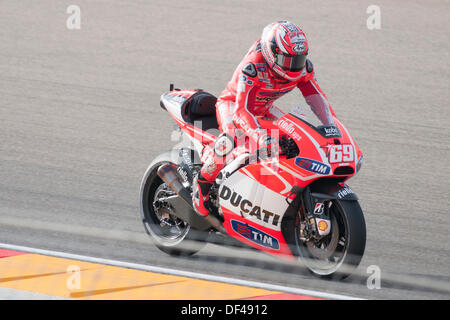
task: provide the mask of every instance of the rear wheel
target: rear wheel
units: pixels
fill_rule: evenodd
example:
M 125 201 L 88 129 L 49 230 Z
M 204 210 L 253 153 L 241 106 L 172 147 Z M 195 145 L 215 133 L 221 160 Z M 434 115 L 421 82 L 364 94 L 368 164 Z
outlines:
M 147 174 L 143 181 L 141 193 L 141 211 L 144 225 L 147 232 L 153 239 L 156 247 L 168 254 L 178 256 L 182 255 L 187 256 L 195 254 L 207 244 L 203 241 L 205 236 L 203 232 L 194 229 L 187 223 L 174 215 L 174 209 L 166 200 L 170 198 L 179 196 L 173 191 L 163 182 L 157 174 L 157 169 L 164 163 L 160 163 L 152 168 Z
M 301 217 L 297 216 L 295 224 L 295 254 L 299 256 L 310 272 L 317 276 L 336 279 L 340 279 L 348 277 L 359 264 L 364 253 L 366 240 L 366 228 L 363 213 L 357 201 L 347 201 L 333 200 L 328 203 L 328 211 L 331 224 L 331 230 L 329 234 L 321 238 L 312 237 L 305 241 L 301 231 Z

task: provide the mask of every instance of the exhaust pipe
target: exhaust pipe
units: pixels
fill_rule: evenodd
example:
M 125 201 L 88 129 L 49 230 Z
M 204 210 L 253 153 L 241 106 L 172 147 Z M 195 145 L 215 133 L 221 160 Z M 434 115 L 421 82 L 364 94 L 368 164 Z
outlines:
M 191 195 L 189 191 L 185 188 L 179 179 L 176 171 L 174 167 L 170 164 L 164 164 L 159 167 L 157 171 L 158 176 L 181 198 L 186 202 L 186 204 L 196 212 L 195 208 L 193 206 Z M 212 226 L 222 233 L 226 234 L 226 230 L 223 226 L 221 222 L 214 216 L 210 214 L 205 216 L 198 214 L 196 215 L 203 218 Z
M 192 208 L 192 201 L 191 196 L 188 190 L 184 187 L 179 179 L 175 169 L 169 164 L 164 164 L 158 168 L 157 175 L 175 192 Z

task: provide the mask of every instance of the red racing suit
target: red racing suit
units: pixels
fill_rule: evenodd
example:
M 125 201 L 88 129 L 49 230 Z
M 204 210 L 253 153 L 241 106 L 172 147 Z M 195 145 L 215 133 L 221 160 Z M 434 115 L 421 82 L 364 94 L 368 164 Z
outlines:
M 221 93 L 216 104 L 216 112 L 220 130 L 230 136 L 234 136 L 235 128 L 239 129 L 247 136 L 257 141 L 260 134 L 260 126 L 255 116 L 263 116 L 269 118 L 280 118 L 284 113 L 273 105 L 274 101 L 297 87 L 303 95 L 307 103 L 324 125 L 332 122 L 331 117 L 334 113 L 325 95 L 317 84 L 314 73 L 312 64 L 308 59 L 300 77 L 297 81 L 290 81 L 282 78 L 273 72 L 263 58 L 260 47 L 260 40 L 257 40 L 252 46 L 235 71 L 225 90 Z M 213 182 L 225 164 L 221 159 L 226 154 L 217 152 L 217 144 L 221 139 L 220 135 L 214 147 L 205 150 L 202 157 L 203 165 L 201 172 L 203 182 Z

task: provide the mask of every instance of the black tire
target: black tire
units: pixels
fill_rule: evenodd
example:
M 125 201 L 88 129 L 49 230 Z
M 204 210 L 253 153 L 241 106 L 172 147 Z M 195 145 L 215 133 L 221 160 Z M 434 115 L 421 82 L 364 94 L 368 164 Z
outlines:
M 328 250 L 328 248 L 320 248 L 315 244 L 302 242 L 299 237 L 298 219 L 296 219 L 294 234 L 294 254 L 300 257 L 300 259 L 310 272 L 316 276 L 336 280 L 343 279 L 351 275 L 359 264 L 364 254 L 366 241 L 366 228 L 364 216 L 358 201 L 352 201 L 332 200 L 330 207 L 330 212 L 332 212 L 331 223 L 332 229 L 328 238 L 323 239 L 324 242 L 328 241 L 328 245 L 335 251 Z M 318 258 L 320 249 L 325 253 L 326 258 L 322 257 Z M 331 246 L 333 239 L 339 239 Z
M 189 256 L 196 253 L 206 245 L 205 239 L 206 235 L 204 232 L 193 229 L 190 225 L 174 216 L 170 216 L 171 219 L 167 220 L 174 222 L 174 227 L 169 230 L 170 232 L 177 225 L 181 232 L 177 235 L 170 235 L 161 225 L 161 221 L 160 212 L 155 210 L 153 203 L 158 192 L 165 189 L 165 184 L 157 174 L 158 168 L 165 163 L 175 163 L 173 156 L 175 153 L 169 153 L 161 156 L 150 165 L 141 183 L 141 217 L 146 231 L 151 237 L 156 247 L 167 254 L 174 256 Z M 170 215 L 170 211 L 166 211 L 165 215 Z

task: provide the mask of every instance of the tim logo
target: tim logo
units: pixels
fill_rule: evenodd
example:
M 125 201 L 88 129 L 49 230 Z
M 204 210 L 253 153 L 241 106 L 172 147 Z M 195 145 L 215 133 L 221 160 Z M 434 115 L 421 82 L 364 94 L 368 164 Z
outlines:
M 241 235 L 245 238 L 259 245 L 276 250 L 279 250 L 280 247 L 277 239 L 249 225 L 243 223 L 236 220 L 231 220 L 232 229 L 236 232 Z
M 317 161 L 311 159 L 303 158 L 296 158 L 295 163 L 298 166 L 306 170 L 320 174 L 326 175 L 330 173 L 331 168 L 327 165 Z

